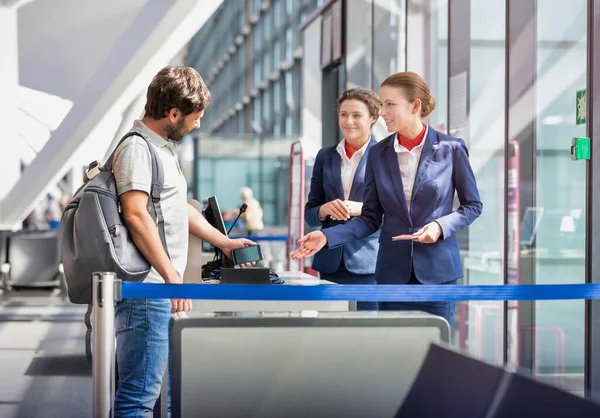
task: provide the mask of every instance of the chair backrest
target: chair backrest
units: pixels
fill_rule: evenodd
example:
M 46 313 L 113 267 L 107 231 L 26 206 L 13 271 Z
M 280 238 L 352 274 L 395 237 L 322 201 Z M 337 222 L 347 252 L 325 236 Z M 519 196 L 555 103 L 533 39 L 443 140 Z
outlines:
M 190 233 L 189 236 L 189 241 L 187 263 L 183 279 L 184 283 L 197 283 L 202 281 L 202 266 L 204 262 L 202 254 L 203 246 L 203 241 Z M 188 203 L 196 209 L 202 214 L 202 205 L 196 200 L 188 199 Z
M 17 286 L 40 286 L 56 284 L 58 278 L 57 276 L 60 263 L 60 240 L 58 230 L 52 230 L 50 231 L 20 232 L 12 234 L 9 238 L 8 259 L 10 266 L 10 284 Z
M 511 373 L 506 375 L 496 395 L 493 405 L 485 418 L 526 418 L 533 417 L 556 418 L 570 417 L 585 418 L 595 418 L 600 417 L 600 405 L 591 401 L 516 373 Z
M 502 368 L 496 367 L 443 347 L 432 344 L 417 376 L 404 402 L 396 414 L 396 418 L 428 417 L 445 418 L 477 418 L 484 417 L 493 400 L 505 372 Z
M 421 313 L 391 312 L 310 313 L 303 317 L 300 313 L 270 313 L 192 314 L 188 318 L 176 319 L 171 331 L 172 351 L 171 390 L 174 417 L 194 416 L 199 410 L 209 417 L 314 417 L 392 417 L 401 401 L 398 394 L 406 393 L 431 343 L 447 342 L 449 333 L 447 322 L 441 318 Z

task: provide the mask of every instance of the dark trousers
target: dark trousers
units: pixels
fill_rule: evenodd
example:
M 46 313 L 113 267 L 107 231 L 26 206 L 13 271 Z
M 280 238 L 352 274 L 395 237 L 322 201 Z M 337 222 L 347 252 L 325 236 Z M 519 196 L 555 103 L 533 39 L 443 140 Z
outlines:
M 422 311 L 434 315 L 444 317 L 452 328 L 452 323 L 455 310 L 455 302 L 379 302 L 379 309 L 383 311 Z M 421 285 L 413 272 L 407 285 Z M 453 285 L 457 283 L 457 279 L 450 282 L 444 283 L 441 285 Z
M 374 274 L 355 274 L 350 272 L 346 269 L 344 261 L 342 260 L 340 266 L 336 272 L 332 273 L 320 273 L 320 279 L 327 280 L 342 285 L 354 285 L 373 284 L 377 284 L 374 277 Z M 364 311 L 378 310 L 378 302 L 357 302 L 357 310 Z

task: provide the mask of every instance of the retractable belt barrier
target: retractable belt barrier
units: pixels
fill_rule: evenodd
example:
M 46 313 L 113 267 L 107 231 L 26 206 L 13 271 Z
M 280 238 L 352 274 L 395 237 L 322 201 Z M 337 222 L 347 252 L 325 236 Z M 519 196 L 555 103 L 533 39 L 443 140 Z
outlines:
M 330 285 L 308 286 L 248 285 L 225 284 L 215 285 L 181 284 L 158 284 L 123 282 L 121 292 L 122 298 L 172 298 L 226 300 L 327 300 L 409 302 L 461 301 L 476 300 L 495 301 L 540 300 L 600 299 L 600 284 L 507 285 L 455 285 L 451 286 L 429 285 Z
M 93 327 L 94 331 L 93 346 L 93 397 L 94 417 L 103 417 L 112 416 L 112 408 L 114 400 L 114 352 L 115 348 L 114 329 L 115 302 L 124 298 L 158 298 L 181 299 L 238 300 L 278 300 L 282 301 L 299 300 L 386 301 L 403 302 L 454 301 L 565 300 L 576 299 L 583 300 L 600 299 L 600 284 L 505 285 L 455 285 L 451 286 L 429 285 L 328 285 L 308 286 L 246 285 L 222 284 L 218 285 L 192 284 L 160 284 L 121 282 L 113 272 L 93 273 Z

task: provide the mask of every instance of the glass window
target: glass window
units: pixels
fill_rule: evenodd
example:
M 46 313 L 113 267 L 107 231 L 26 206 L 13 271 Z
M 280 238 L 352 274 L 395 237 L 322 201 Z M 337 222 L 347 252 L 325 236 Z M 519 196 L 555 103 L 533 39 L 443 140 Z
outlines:
M 273 87 L 273 105 L 275 114 L 279 114 L 279 112 L 281 104 L 280 97 L 281 99 L 281 94 L 280 81 L 278 80 L 274 82 Z
M 270 93 L 268 89 L 265 89 L 263 93 L 263 97 L 262 101 L 263 105 L 263 117 L 265 121 L 269 121 L 271 116 L 270 113 Z
M 292 137 L 293 133 L 293 122 L 291 114 L 285 117 L 285 135 L 288 137 Z
M 263 56 L 263 80 L 268 80 L 270 69 L 270 55 L 268 52 L 264 52 L 266 53 Z
M 264 41 L 265 43 L 269 41 L 271 36 L 270 27 L 271 27 L 270 23 L 271 15 L 272 12 L 268 12 L 270 13 L 268 14 L 263 17 L 264 35 Z
M 447 126 L 448 50 L 447 46 L 448 40 L 448 0 L 432 0 L 422 7 L 417 5 L 413 2 L 408 2 L 407 33 L 423 33 L 423 36 L 415 36 L 410 42 L 406 43 L 407 59 L 407 68 L 421 75 L 426 81 L 437 103 L 434 111 L 429 117 L 429 123 L 437 129 L 443 132 L 447 130 Z M 380 70 L 379 64 L 374 63 L 373 86 L 378 86 L 387 75 L 383 72 L 390 67 L 390 61 L 384 61 Z M 398 63 L 402 63 L 403 53 L 397 53 Z M 403 44 L 398 42 L 398 48 Z M 379 57 L 385 60 L 385 56 Z
M 530 252 L 520 252 L 520 266 L 531 266 L 534 284 L 585 283 L 586 164 L 570 160 L 570 138 L 586 136 L 586 126 L 576 126 L 576 114 L 584 109 L 576 105 L 577 90 L 586 89 L 587 63 L 587 0 L 577 0 L 567 3 L 556 0 L 536 1 L 537 63 L 535 86 L 528 93 L 535 95 L 534 140 L 535 147 L 529 155 L 533 160 L 523 160 L 528 153 L 521 151 L 521 170 L 524 174 L 529 167 L 534 167 L 533 184 L 520 183 L 522 196 L 534 205 L 541 217 Z M 557 384 L 570 391 L 583 387 L 585 325 L 585 303 L 581 301 L 540 301 L 535 304 L 533 346 L 528 349 L 532 357 L 533 375 L 547 382 Z M 518 129 L 529 133 L 531 120 Z M 521 207 L 521 226 L 525 220 L 526 207 Z M 557 370 L 566 371 L 568 378 L 557 376 Z M 527 148 L 527 143 L 519 143 L 522 151 Z M 513 107 L 518 110 L 518 101 Z
M 261 32 L 261 24 L 259 23 L 254 27 L 253 36 L 253 42 L 254 52 L 259 51 L 262 45 Z
M 405 69 L 403 68 L 399 69 L 396 64 L 404 58 L 404 50 L 403 46 L 404 36 L 398 34 L 405 30 L 404 25 L 399 24 L 405 20 L 398 16 L 405 16 L 405 0 L 384 0 L 376 3 L 373 10 L 374 21 L 373 26 L 378 29 L 374 32 L 373 49 L 373 85 L 378 87 L 383 80 L 389 75 L 396 72 Z M 420 9 L 427 9 L 426 5 L 420 7 Z M 424 15 L 425 11 L 421 11 L 419 16 Z
M 253 0 L 253 13 L 255 13 L 255 14 L 260 12 L 261 0 Z
M 261 108 L 260 95 L 254 99 L 253 106 L 253 121 L 260 125 L 261 125 Z
M 261 80 L 261 67 L 260 69 L 261 62 L 259 58 L 254 64 L 253 69 L 253 88 L 258 88 L 259 85 Z
M 347 23 L 345 26 L 347 49 L 352 52 L 346 55 L 347 83 L 348 88 L 359 87 L 378 87 L 378 85 L 372 86 L 371 78 L 372 56 L 372 14 L 373 6 L 371 0 L 354 0 L 351 7 L 347 7 L 346 12 Z
M 285 12 L 287 17 L 291 17 L 293 13 L 293 5 L 294 1 L 292 0 L 285 0 Z
M 273 67 L 274 69 L 278 69 L 280 65 L 281 58 L 280 57 L 280 49 L 281 49 L 279 40 L 278 40 L 274 42 L 273 49 Z
M 279 30 L 281 22 L 281 17 L 280 0 L 275 0 L 273 4 L 274 24 L 274 28 Z
M 287 28 L 285 34 L 285 59 L 287 60 L 291 60 L 292 58 L 293 47 L 292 42 L 293 41 L 292 30 L 291 28 Z
M 293 76 L 291 71 L 285 72 L 285 96 L 286 104 L 288 111 L 292 112 L 295 108 L 294 97 L 293 80 Z

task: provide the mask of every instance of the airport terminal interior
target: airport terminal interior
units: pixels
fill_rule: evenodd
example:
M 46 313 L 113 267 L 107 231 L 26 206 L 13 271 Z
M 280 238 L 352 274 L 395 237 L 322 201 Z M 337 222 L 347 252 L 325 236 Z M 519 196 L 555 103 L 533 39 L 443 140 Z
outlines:
M 75 300 L 65 256 L 65 218 L 95 162 L 101 167 L 146 109 L 148 85 L 165 66 L 192 66 L 202 77 L 212 96 L 199 125 L 175 145 L 167 144 L 187 185 L 187 203 L 221 234 L 258 243 L 229 256 L 190 233 L 183 281 L 193 298 L 192 312 L 173 315 L 169 332 L 170 360 L 151 417 L 164 417 L 600 417 L 600 158 L 594 155 L 594 135 L 600 135 L 600 0 L 35 0 L 0 0 L 0 367 L 0 418 L 67 418 L 119 416 L 112 408 L 120 377 L 115 368 L 115 300 L 170 297 L 144 291 L 145 283 L 113 282 L 118 272 L 104 270 L 89 278 L 90 304 Z M 370 296 L 322 271 L 317 256 L 297 259 L 292 253 L 303 244 L 301 238 L 332 221 L 308 209 L 322 173 L 332 168 L 320 160 L 327 150 L 340 161 L 348 151 L 338 99 L 349 89 L 371 89 L 380 108 L 372 122 L 364 196 L 381 198 L 384 230 L 367 245 L 410 249 L 409 275 L 419 280 L 417 243 L 393 242 L 392 236 L 419 231 L 422 225 L 388 234 L 385 227 L 396 222 L 382 196 L 393 189 L 378 183 L 377 152 L 388 140 L 393 162 L 404 137 L 391 131 L 385 94 L 391 74 L 413 72 L 426 82 L 436 107 L 425 116 L 422 160 L 434 159 L 422 169 L 442 176 L 443 155 L 453 158 L 463 149 L 469 178 L 475 178 L 480 206 L 476 216 L 452 235 L 436 220 L 445 253 L 432 255 L 434 265 L 457 248 L 452 268 L 463 268 L 456 286 L 423 286 L 424 292 L 456 307 L 449 319 L 431 312 L 380 308 L 395 295 L 420 301 L 417 286 L 393 286 L 372 282 Z M 449 176 L 451 215 L 467 217 L 464 173 L 457 169 Z M 425 148 L 432 132 L 463 145 L 445 154 L 442 145 Z M 392 255 L 369 254 L 377 279 Z M 336 255 L 349 269 L 354 255 L 350 242 Z M 421 186 L 440 197 L 444 185 L 433 178 Z M 379 310 L 360 308 L 368 300 Z M 84 249 L 96 239 L 86 235 Z M 412 205 L 423 205 L 414 192 Z M 255 267 L 233 268 L 252 261 Z

